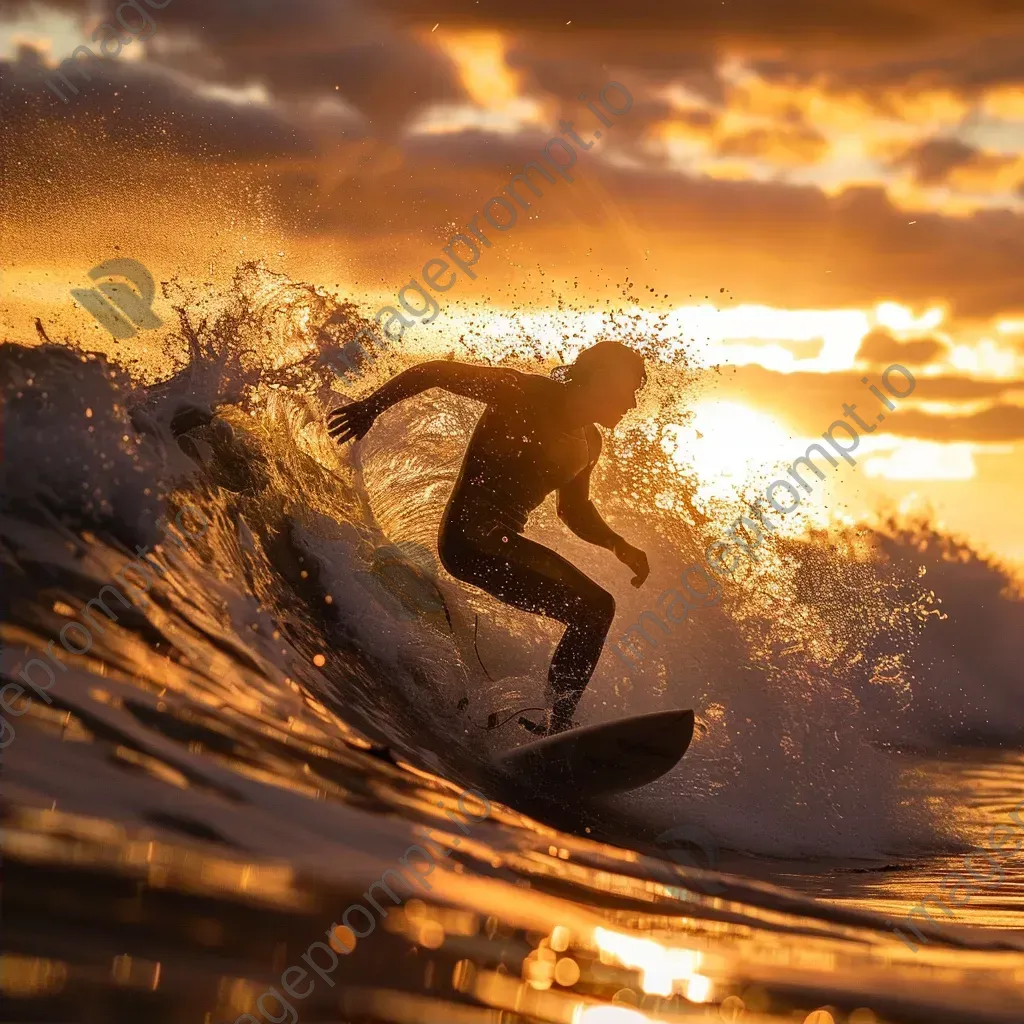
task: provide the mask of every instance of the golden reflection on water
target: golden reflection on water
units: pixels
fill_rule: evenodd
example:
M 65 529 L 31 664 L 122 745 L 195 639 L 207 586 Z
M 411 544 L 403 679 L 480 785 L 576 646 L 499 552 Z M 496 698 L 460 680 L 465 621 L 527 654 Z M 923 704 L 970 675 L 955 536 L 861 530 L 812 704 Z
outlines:
M 804 1024 L 871 1024 L 881 1018 L 865 1007 L 839 1014 L 831 1007 L 790 1001 L 786 990 L 812 995 L 842 976 L 882 992 L 910 966 L 907 983 L 919 986 L 926 974 L 945 987 L 955 978 L 969 984 L 971 968 L 996 967 L 992 954 L 925 950 L 925 956 L 901 965 L 896 945 L 865 929 L 856 942 L 851 927 L 816 922 L 822 934 L 809 934 L 810 919 L 796 908 L 768 910 L 734 899 L 728 904 L 731 920 L 713 916 L 723 900 L 693 900 L 657 914 L 604 912 L 586 902 L 544 892 L 542 885 L 553 877 L 540 870 L 525 874 L 534 858 L 522 857 L 516 885 L 471 877 L 466 864 L 448 863 L 430 878 L 439 883 L 429 898 L 412 898 L 390 909 L 379 931 L 419 952 L 410 959 L 389 951 L 381 934 L 359 940 L 339 925 L 335 950 L 361 955 L 339 957 L 338 989 L 325 993 L 350 1014 L 399 1024 L 500 1022 L 510 1015 L 556 1024 L 669 1024 L 705 1016 L 754 1024 L 785 1019 Z M 253 978 L 219 976 L 214 1022 L 249 1013 L 284 965 L 296 962 L 304 944 L 318 937 L 304 920 L 340 912 L 339 898 L 322 899 L 289 865 L 253 862 L 249 857 L 142 835 L 113 822 L 52 810 L 22 807 L 12 811 L 5 840 L 7 855 L 20 864 L 61 864 L 64 870 L 107 871 L 174 898 L 202 894 L 220 901 L 175 923 L 178 935 L 190 942 L 194 958 L 227 949 L 233 940 L 229 906 L 238 900 L 305 915 L 274 959 L 270 980 L 257 968 Z M 54 997 L 66 989 L 70 972 L 82 969 L 57 958 L 8 954 L 3 961 L 2 989 L 22 1000 Z M 535 838 L 555 866 L 589 875 L 584 891 L 650 900 L 651 880 L 587 868 L 577 841 L 567 836 L 553 845 L 542 827 Z M 176 997 L 163 960 L 127 946 L 107 954 L 100 976 L 115 989 Z M 406 959 L 420 980 L 405 979 L 414 991 L 397 991 L 387 971 L 407 971 Z M 1003 986 L 1021 963 L 1018 954 L 1002 954 Z M 114 916 L 121 925 L 152 925 L 140 901 L 136 917 Z M 453 1002 L 445 996 L 445 986 L 477 1005 Z M 266 923 L 271 942 L 280 924 Z M 621 860 L 635 866 L 636 853 Z
M 3 830 L 4 856 L 26 863 L 57 864 L 87 870 L 113 870 L 120 874 L 136 877 L 148 887 L 226 895 L 244 895 L 268 904 L 293 908 L 307 905 L 307 899 L 296 885 L 294 869 L 288 864 L 252 863 L 249 858 L 221 856 L 153 838 L 132 836 L 131 831 L 113 822 L 58 811 L 23 807 L 13 809 Z
M 704 1002 L 710 989 L 710 981 L 696 973 L 704 958 L 699 951 L 667 948 L 652 939 L 642 939 L 598 927 L 594 933 L 594 940 L 603 957 L 613 957 L 624 965 L 641 971 L 641 983 L 645 992 L 656 995 L 669 996 L 674 992 L 685 991 L 688 999 L 697 1002 Z M 688 993 L 695 979 L 701 979 L 693 986 L 693 991 L 701 994 L 695 998 Z
M 65 964 L 54 960 L 6 954 L 0 957 L 0 990 L 14 997 L 37 996 L 58 992 L 64 987 L 68 972 Z
M 1021 1022 L 1020 954 L 966 951 L 937 943 L 914 956 L 876 921 L 850 921 L 774 890 L 766 899 L 726 878 L 731 891 L 721 898 L 679 894 L 695 877 L 669 864 L 547 827 L 495 802 L 468 836 L 452 828 L 460 787 L 408 765 L 368 756 L 369 746 L 285 675 L 274 687 L 250 666 L 237 669 L 245 685 L 188 673 L 138 643 L 140 681 L 73 668 L 81 689 L 63 692 L 70 710 L 34 702 L 19 721 L 27 727 L 14 753 L 35 750 L 19 767 L 53 787 L 53 807 L 14 805 L 7 810 L 4 853 L 13 875 L 15 941 L 7 947 L 0 986 L 31 1004 L 80 986 L 99 1007 L 111 990 L 160 994 L 167 1012 L 115 1020 L 164 1019 L 175 1024 L 201 1020 L 184 1001 L 193 976 L 182 982 L 181 961 L 207 986 L 194 997 L 212 1024 L 252 1012 L 261 995 L 381 872 L 428 826 L 445 859 L 429 877 L 433 890 L 389 909 L 374 933 L 358 940 L 346 927 L 336 926 L 332 946 L 340 955 L 335 987 L 303 1006 L 302 1022 L 336 1019 L 337 1012 L 408 1024 L 509 1021 L 509 1015 L 565 1024 L 639 1024 L 700 1018 L 816 1024 L 872 1024 L 875 1010 L 853 1009 L 855 999 L 890 1009 L 912 997 L 917 1021 L 962 1020 L 968 998 L 979 1005 L 977 1020 Z M 86 748 L 139 795 L 130 809 L 160 824 L 154 829 L 117 820 L 68 810 L 78 795 L 38 769 L 55 753 L 81 766 Z M 266 821 L 287 831 L 289 809 L 316 799 L 314 824 L 296 818 L 296 833 L 317 849 L 290 862 L 259 848 Z M 225 799 L 251 827 L 200 842 L 203 809 L 219 827 Z M 209 786 L 228 771 L 258 787 Z M 823 1005 L 825 993 L 846 996 L 842 1012 Z M 33 930 L 45 914 L 50 930 L 40 942 Z M 931 1011 L 956 1004 L 959 1019 Z M 346 855 L 365 859 L 345 874 Z M 316 833 L 320 815 L 333 827 Z M 911 1019 L 889 1011 L 886 1021 Z

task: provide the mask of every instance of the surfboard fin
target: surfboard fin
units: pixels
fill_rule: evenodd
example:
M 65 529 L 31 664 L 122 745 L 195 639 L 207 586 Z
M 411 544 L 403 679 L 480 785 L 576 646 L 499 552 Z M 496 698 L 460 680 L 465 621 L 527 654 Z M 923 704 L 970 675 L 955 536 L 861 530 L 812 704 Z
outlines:
M 518 715 L 525 711 L 538 711 L 543 712 L 547 709 L 538 707 L 529 707 L 511 710 L 507 707 L 491 713 L 487 717 L 486 723 L 483 724 L 476 722 L 471 723 L 479 728 L 484 729 L 489 731 L 502 726 L 506 724 Z M 503 719 L 500 717 L 507 712 L 507 716 Z

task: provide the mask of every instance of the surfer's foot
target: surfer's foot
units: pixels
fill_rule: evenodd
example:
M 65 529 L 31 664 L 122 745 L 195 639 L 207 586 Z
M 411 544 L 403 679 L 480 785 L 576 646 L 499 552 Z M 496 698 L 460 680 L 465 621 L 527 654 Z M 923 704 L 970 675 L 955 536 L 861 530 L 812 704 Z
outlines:
M 519 719 L 519 724 L 533 734 L 542 737 L 560 733 L 579 727 L 580 723 L 572 720 L 555 719 L 550 711 L 541 722 L 534 722 L 521 715 Z
M 536 735 L 547 736 L 567 731 L 580 725 L 571 718 L 578 700 L 574 697 L 556 699 L 553 709 L 547 712 L 541 722 L 534 722 L 524 717 L 519 717 L 519 724 Z
M 529 719 L 524 716 L 520 716 L 517 723 L 535 735 L 542 736 L 546 736 L 548 732 L 546 721 L 536 722 Z

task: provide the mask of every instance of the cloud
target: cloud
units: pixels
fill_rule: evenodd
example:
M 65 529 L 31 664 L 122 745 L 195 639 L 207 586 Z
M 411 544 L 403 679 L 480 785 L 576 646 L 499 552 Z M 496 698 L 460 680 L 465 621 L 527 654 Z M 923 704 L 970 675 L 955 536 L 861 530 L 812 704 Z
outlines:
M 808 126 L 782 126 L 768 128 L 759 128 L 725 136 L 719 139 L 716 146 L 717 153 L 722 156 L 737 156 L 761 159 L 780 165 L 808 165 L 818 163 L 829 151 L 829 143 L 819 132 Z
M 784 54 L 754 60 L 753 66 L 757 73 L 769 80 L 797 84 L 813 83 L 826 90 L 858 93 L 884 107 L 892 93 L 946 90 L 968 97 L 974 97 L 997 86 L 1024 82 L 1024 12 L 1019 7 L 1015 18 L 1009 19 L 1002 34 L 992 32 L 997 22 L 982 15 L 978 19 L 965 21 L 958 31 L 943 32 L 936 37 L 925 35 L 909 40 L 903 46 L 894 38 L 888 48 L 852 47 L 841 45 L 797 48 Z
M 589 32 L 573 37 L 569 48 L 563 35 L 511 30 L 507 59 L 510 66 L 523 74 L 525 91 L 546 93 L 565 101 L 576 101 L 581 92 L 593 97 L 609 80 L 625 74 L 634 82 L 641 81 L 654 88 L 668 84 L 684 84 L 691 92 L 711 103 L 724 102 L 725 86 L 719 71 L 719 54 L 716 47 L 670 32 Z
M 967 35 L 1021 23 L 1021 10 L 1016 0 L 977 0 L 937 3 L 932 0 L 843 0 L 782 0 L 768 5 L 759 0 L 731 0 L 727 5 L 696 3 L 663 4 L 662 0 L 635 0 L 625 9 L 619 0 L 593 0 L 582 9 L 548 0 L 525 0 L 505 7 L 479 4 L 471 0 L 379 0 L 383 8 L 421 23 L 456 25 L 493 25 L 557 33 L 566 46 L 592 33 L 607 31 L 626 37 L 639 32 L 678 33 L 688 38 L 750 43 L 785 42 L 796 45 L 829 45 L 833 47 L 872 44 L 883 47 L 936 36 Z
M 232 0 L 220 3 L 207 0 L 176 0 L 153 15 L 157 24 L 148 61 L 201 81 L 210 81 L 241 89 L 257 83 L 277 98 L 292 102 L 340 98 L 375 122 L 379 133 L 391 132 L 427 103 L 464 101 L 466 97 L 451 61 L 435 46 L 421 42 L 417 36 L 359 0 L 290 0 L 286 3 L 269 3 L 264 0 Z M 88 0 L 61 0 L 60 9 L 76 15 L 91 26 L 96 6 Z M 11 11 L 29 10 L 31 5 L 18 0 Z
M 987 153 L 954 138 L 934 138 L 925 140 L 910 147 L 892 162 L 893 167 L 909 167 L 919 183 L 930 186 L 961 183 L 975 187 L 986 184 L 997 185 L 1008 169 L 1015 178 L 1018 174 L 1024 184 L 1024 166 L 1015 171 L 1022 158 L 1017 154 Z
M 939 184 L 946 180 L 953 169 L 971 162 L 979 156 L 978 150 L 954 138 L 936 138 L 926 140 L 913 146 L 893 162 L 893 166 L 907 166 L 911 168 L 919 182 L 923 184 Z
M 574 168 L 575 184 L 557 181 L 515 234 L 497 241 L 486 273 L 496 281 L 511 260 L 542 260 L 555 273 L 573 274 L 581 265 L 614 274 L 641 268 L 650 285 L 679 302 L 726 287 L 740 300 L 797 308 L 868 305 L 887 297 L 910 303 L 946 301 L 958 317 L 1024 313 L 1024 217 L 1010 209 L 960 216 L 904 211 L 882 188 L 794 183 L 786 175 L 825 179 L 829 126 L 809 124 L 819 87 L 800 95 L 780 88 L 771 109 L 744 108 L 732 84 L 758 54 L 774 52 L 779 75 L 826 74 L 857 88 L 888 88 L 900 66 L 964 83 L 984 74 L 974 43 L 1009 16 L 1009 3 L 987 0 L 969 8 L 910 0 L 815 4 L 786 0 L 779 9 L 741 0 L 727 6 L 639 3 L 635 14 L 603 2 L 550 33 L 535 30 L 565 12 L 545 2 L 501 12 L 462 0 L 442 0 L 440 7 L 398 2 L 372 9 L 356 0 L 296 0 L 292 3 L 175 1 L 162 10 L 144 62 L 115 61 L 66 106 L 46 91 L 29 57 L 0 67 L 6 151 L 33 153 L 32 161 L 7 161 L 7 203 L 42 221 L 88 204 L 102 219 L 107 201 L 145 208 L 150 178 L 139 171 L 140 158 L 161 162 L 167 179 L 211 194 L 209 216 L 229 218 L 232 201 L 267 216 L 289 241 L 336 244 L 360 270 L 403 274 L 472 217 L 527 161 L 535 160 L 563 117 L 588 139 L 599 126 L 576 90 L 593 98 L 611 78 L 626 83 L 636 100 Z M 461 25 L 508 24 L 507 61 L 549 127 L 411 135 L 408 128 L 425 109 L 469 103 L 459 70 L 419 24 L 426 16 L 453 32 Z M 942 137 L 904 146 L 903 164 L 917 175 L 964 174 L 987 156 L 962 145 L 950 150 Z M 678 151 L 716 155 L 760 163 L 750 180 L 715 180 L 674 157 Z M 992 58 L 1007 76 L 1014 66 L 1010 36 Z M 872 42 L 849 47 L 837 27 L 853 25 Z M 61 9 L 86 16 L 87 0 L 62 0 Z M 892 49 L 899 34 L 908 33 L 902 58 Z M 36 184 L 42 175 L 51 184 L 44 201 Z M 855 120 L 842 131 L 857 140 Z
M 20 69 L 0 65 L 0 87 L 17 99 L 6 103 L 5 147 L 35 154 L 33 161 L 8 162 L 6 201 L 43 220 L 84 203 L 101 211 L 97 195 L 115 183 L 119 203 L 144 208 L 151 201 L 135 164 L 146 153 L 160 160 L 167 180 L 203 177 L 212 193 L 217 165 L 223 168 L 219 194 L 258 193 L 284 232 L 295 239 L 333 236 L 339 245 L 359 242 L 354 261 L 371 261 L 378 274 L 421 265 L 425 253 L 465 223 L 529 161 L 537 159 L 556 128 L 508 135 L 469 131 L 393 139 L 368 136 L 374 125 L 315 114 L 301 103 L 235 104 L 201 93 L 184 77 L 144 65 L 119 64 L 108 87 L 96 80 L 66 107 L 39 86 L 25 87 Z M 579 154 L 574 183 L 549 186 L 527 228 L 498 242 L 492 255 L 525 251 L 557 273 L 572 274 L 589 248 L 591 265 L 610 268 L 642 267 L 648 283 L 678 302 L 726 287 L 741 300 L 797 308 L 866 305 L 888 297 L 911 303 L 946 301 L 956 316 L 1018 315 L 1024 308 L 1024 218 L 1009 211 L 987 211 L 960 218 L 916 213 L 913 227 L 880 187 L 847 189 L 831 196 L 814 186 L 770 181 L 725 181 L 681 173 L 649 158 L 623 134 L 634 111 L 616 120 L 590 152 Z M 585 139 L 601 126 L 581 102 L 570 118 Z M 37 180 L 42 173 L 52 183 L 41 209 Z M 134 96 L 130 117 L 116 92 Z M 498 275 L 504 261 L 494 260 L 488 273 Z
M 821 337 L 797 340 L 772 338 L 773 339 L 751 338 L 723 339 L 721 343 L 727 349 L 731 347 L 743 350 L 776 347 L 784 349 L 793 355 L 796 360 L 813 360 L 820 357 L 825 348 L 825 340 Z
M 792 428 L 801 437 L 817 437 L 836 419 L 844 418 L 843 405 L 852 406 L 859 416 L 870 424 L 872 415 L 883 407 L 862 381 L 860 372 L 815 373 L 809 372 L 779 373 L 749 364 L 714 375 L 714 386 L 706 397 L 717 400 L 737 400 L 768 413 Z M 917 386 L 909 402 L 924 401 L 946 403 L 989 401 L 989 409 L 966 415 L 932 414 L 897 401 L 897 412 L 885 411 L 885 433 L 936 441 L 1005 441 L 1024 437 L 1024 408 L 1005 401 L 1019 385 L 1013 380 L 996 381 L 946 376 L 935 378 L 917 378 Z M 869 373 L 869 381 L 885 393 L 880 378 Z
M 576 235 L 580 252 L 592 246 L 594 261 L 620 267 L 630 256 L 656 252 L 666 273 L 659 279 L 650 267 L 650 284 L 671 292 L 673 301 L 685 301 L 687 293 L 704 294 L 725 285 L 745 300 L 800 308 L 871 304 L 885 296 L 912 302 L 946 301 L 961 316 L 987 316 L 1024 308 L 1024 217 L 1007 212 L 988 212 L 960 218 L 920 213 L 914 226 L 880 189 L 851 189 L 831 198 L 815 187 L 761 182 L 713 180 L 648 165 L 613 166 L 603 161 L 608 151 L 597 147 L 591 155 L 580 155 L 575 184 L 548 187 L 539 224 L 531 226 L 530 250 L 546 256 L 555 271 L 566 268 L 559 257 L 568 230 Z M 407 144 L 401 173 L 366 186 L 391 198 L 392 209 L 403 211 L 404 225 L 434 234 L 440 219 L 436 207 L 418 201 L 420 181 L 429 180 L 447 215 L 462 224 L 527 161 L 536 159 L 546 140 L 544 135 L 497 138 L 480 132 L 424 137 Z M 617 125 L 600 142 L 612 142 Z M 594 126 L 577 123 L 584 135 Z M 628 243 L 624 243 L 623 224 L 628 224 Z
M 149 64 L 99 58 L 89 64 L 90 81 L 73 72 L 69 76 L 78 94 L 58 80 L 54 82 L 67 99 L 66 104 L 44 84 L 53 71 L 43 65 L 40 53 L 23 46 L 14 62 L 0 61 L 0 91 L 4 96 L 4 125 L 6 145 L 34 152 L 43 165 L 66 146 L 81 149 L 99 164 L 104 146 L 115 152 L 128 145 L 137 151 L 158 148 L 168 155 L 174 154 L 217 162 L 310 157 L 316 150 L 315 136 L 295 123 L 280 106 L 271 103 L 235 102 L 203 92 L 194 80 Z M 10 166 L 10 181 L 37 176 L 42 167 L 28 163 L 20 169 Z M 356 130 L 356 122 L 339 114 L 335 120 L 336 131 Z M 133 100 L 130 114 L 119 97 L 131 95 Z M 77 165 L 85 170 L 91 165 L 88 156 Z
M 924 365 L 945 354 L 948 350 L 946 345 L 934 338 L 923 338 L 903 342 L 899 341 L 883 330 L 875 330 L 868 333 L 864 338 L 857 353 L 858 360 L 886 366 L 895 363 L 911 366 Z
M 903 436 L 909 436 L 945 442 L 967 441 L 995 443 L 1024 439 L 1024 406 L 1001 404 L 969 416 L 932 415 L 916 410 L 899 411 L 890 417 L 892 431 Z

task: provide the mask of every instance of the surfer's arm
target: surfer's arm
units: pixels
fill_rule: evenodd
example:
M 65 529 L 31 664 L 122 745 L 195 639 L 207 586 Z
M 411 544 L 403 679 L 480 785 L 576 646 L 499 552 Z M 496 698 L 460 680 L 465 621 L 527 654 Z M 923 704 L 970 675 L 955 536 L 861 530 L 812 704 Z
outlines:
M 557 516 L 575 534 L 587 542 L 613 551 L 615 544 L 625 542 L 604 521 L 590 497 L 589 491 L 592 470 L 601 454 L 602 440 L 599 432 L 594 427 L 584 427 L 589 455 L 588 465 L 557 492 Z
M 448 360 L 434 360 L 419 364 L 399 374 L 368 398 L 379 414 L 396 403 L 433 388 L 440 388 L 454 394 L 490 404 L 501 405 L 516 401 L 521 395 L 520 374 L 513 370 L 488 366 L 467 364 Z
M 379 414 L 397 403 L 433 388 L 440 388 L 454 394 L 500 407 L 522 404 L 525 398 L 524 382 L 528 377 L 513 370 L 444 360 L 434 360 L 419 364 L 397 375 L 367 398 L 332 412 L 328 419 L 329 433 L 340 443 L 353 437 L 362 438 Z
M 588 542 L 609 550 L 614 550 L 616 545 L 625 543 L 624 539 L 615 532 L 603 519 L 589 496 L 589 487 L 592 464 L 585 469 L 559 490 L 557 500 L 557 513 L 559 518 L 575 535 Z
M 600 436 L 596 430 L 589 436 L 591 428 L 587 428 L 590 441 L 596 435 L 596 450 L 592 447 L 592 459 L 586 468 L 558 491 L 557 504 L 557 513 L 562 522 L 576 535 L 586 541 L 613 552 L 617 558 L 632 569 L 635 574 L 631 582 L 637 587 L 648 577 L 649 569 L 646 555 L 619 535 L 605 522 L 589 495 L 591 472 L 601 448 Z

